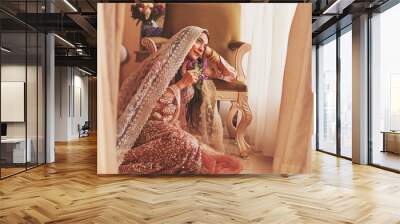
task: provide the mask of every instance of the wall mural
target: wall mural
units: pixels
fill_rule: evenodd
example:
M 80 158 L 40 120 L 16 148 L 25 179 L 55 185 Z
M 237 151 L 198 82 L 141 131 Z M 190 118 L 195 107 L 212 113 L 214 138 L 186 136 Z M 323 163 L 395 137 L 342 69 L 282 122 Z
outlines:
M 309 171 L 312 129 L 313 97 L 311 84 L 311 4 L 211 4 L 201 3 L 125 4 L 106 3 L 99 4 L 98 47 L 99 60 L 98 69 L 99 107 L 98 144 L 98 174 L 125 174 L 134 175 L 151 174 L 160 175 L 225 174 L 304 173 Z M 123 60 L 135 60 L 131 57 L 121 56 L 119 48 L 124 49 L 122 38 L 130 32 L 141 32 L 141 49 L 147 51 L 148 57 L 135 65 L 133 70 L 121 75 L 120 67 Z M 125 20 L 133 18 L 142 25 L 141 29 L 122 29 Z M 132 17 L 121 16 L 127 12 L 132 12 Z M 125 77 L 120 83 L 120 76 Z

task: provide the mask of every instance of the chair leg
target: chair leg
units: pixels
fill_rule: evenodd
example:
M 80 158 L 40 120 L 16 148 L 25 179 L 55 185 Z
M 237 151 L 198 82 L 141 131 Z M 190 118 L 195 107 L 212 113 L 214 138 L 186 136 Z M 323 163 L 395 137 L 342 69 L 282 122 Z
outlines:
M 231 106 L 227 115 L 226 122 L 228 133 L 231 138 L 235 138 L 236 134 L 236 129 L 233 125 L 233 119 L 235 115 L 238 111 L 238 103 L 236 102 L 231 102 Z
M 248 103 L 248 99 L 247 94 L 240 94 L 239 97 L 239 105 L 238 109 L 242 112 L 242 118 L 241 118 L 237 128 L 236 137 L 236 142 L 238 143 L 240 154 L 240 156 L 244 158 L 248 157 L 249 153 L 249 149 L 252 147 L 246 142 L 245 137 L 246 131 L 251 122 L 252 118 L 252 114 Z

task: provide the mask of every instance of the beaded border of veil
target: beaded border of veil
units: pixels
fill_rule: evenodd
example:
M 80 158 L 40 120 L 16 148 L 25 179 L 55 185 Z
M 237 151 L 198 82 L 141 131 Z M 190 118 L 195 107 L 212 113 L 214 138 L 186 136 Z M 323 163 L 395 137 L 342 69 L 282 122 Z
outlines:
M 199 27 L 193 26 L 189 26 L 184 28 L 176 34 L 154 54 L 142 62 L 139 69 L 124 80 L 120 88 L 118 99 L 117 143 L 116 143 L 119 154 L 123 154 L 133 146 L 141 131 L 148 119 L 157 101 L 166 90 L 185 58 L 194 43 L 205 30 Z

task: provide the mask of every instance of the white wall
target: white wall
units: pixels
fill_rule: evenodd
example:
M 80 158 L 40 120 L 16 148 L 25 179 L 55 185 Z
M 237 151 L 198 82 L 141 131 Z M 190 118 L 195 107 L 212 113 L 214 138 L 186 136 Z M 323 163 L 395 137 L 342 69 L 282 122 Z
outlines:
M 26 82 L 25 77 L 26 73 L 25 68 L 26 70 L 25 65 L 11 64 L 7 65 L 2 65 L 1 68 L 1 81 L 15 81 Z M 25 137 L 25 122 L 12 122 L 8 123 L 7 121 L 7 137 Z M 31 70 L 32 68 L 33 67 L 29 67 L 26 69 Z M 1 108 L 1 110 L 5 110 L 8 108 Z
M 55 70 L 55 141 L 67 141 L 68 139 L 69 126 L 68 122 L 69 116 L 69 95 L 70 73 L 68 67 L 56 67 Z
M 35 158 L 39 158 L 39 163 L 44 163 L 44 144 L 45 146 L 44 137 L 45 133 L 44 128 L 44 92 L 43 82 L 44 75 L 40 66 L 38 67 L 29 65 L 26 68 L 25 64 L 3 64 L 1 67 L 1 82 L 24 82 L 26 85 L 26 105 L 22 109 L 24 114 L 26 109 L 27 120 L 22 122 L 7 122 L 7 138 L 25 138 L 25 134 L 29 140 L 30 138 L 31 147 L 33 162 L 37 162 Z M 2 111 L 11 109 L 9 108 L 1 108 Z M 37 157 L 37 151 L 40 155 Z M 6 95 L 1 97 L 7 97 Z
M 88 121 L 88 77 L 84 77 L 80 75 L 84 74 L 78 71 L 78 75 L 76 74 L 77 70 L 75 70 L 74 80 L 73 84 L 74 88 L 72 99 L 75 101 L 70 104 L 74 106 L 71 109 L 72 113 L 71 120 L 71 127 L 72 127 L 70 135 L 74 138 L 78 138 L 79 137 L 78 128 L 78 123 L 81 127 L 83 125 L 85 121 Z
M 32 66 L 25 67 L 25 65 L 11 64 L 1 65 L 1 81 L 10 82 L 15 81 L 27 83 L 25 79 L 26 73 L 27 68 L 28 80 L 30 85 L 36 86 L 36 80 L 32 80 L 33 78 L 29 76 L 33 73 L 36 77 L 36 67 Z M 25 137 L 25 122 L 7 122 L 7 137 Z M 36 109 L 36 88 L 27 88 L 27 102 L 28 106 L 34 106 L 34 108 L 30 108 L 28 112 Z M 28 128 L 34 125 L 30 124 L 33 120 L 36 124 L 36 114 L 31 113 L 27 113 L 27 119 L 29 123 Z M 34 105 L 28 105 L 34 101 L 35 103 Z M 1 108 L 1 110 L 7 110 L 7 108 Z M 28 132 L 29 135 L 29 129 Z M 35 128 L 36 130 L 36 125 Z
M 56 71 L 55 84 L 56 88 L 55 95 L 55 141 L 67 141 L 79 138 L 78 128 L 78 124 L 82 126 L 88 119 L 88 78 L 82 75 L 85 75 L 75 68 L 67 67 L 56 67 Z
M 1 81 L 1 108 L 6 108 L 3 110 L 1 110 L 1 122 L 24 122 L 24 118 L 25 86 L 25 82 L 9 82 Z

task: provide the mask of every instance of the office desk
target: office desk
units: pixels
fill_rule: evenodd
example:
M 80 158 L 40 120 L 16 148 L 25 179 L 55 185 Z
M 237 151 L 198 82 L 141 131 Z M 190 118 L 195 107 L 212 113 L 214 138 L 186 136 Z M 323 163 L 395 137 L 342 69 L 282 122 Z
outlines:
M 398 131 L 394 132 L 390 131 L 384 131 L 383 134 L 383 152 L 390 152 L 400 154 L 400 132 Z
M 7 138 L 5 139 L 1 139 L 1 159 L 5 160 L 5 163 L 20 163 L 31 162 L 31 148 L 32 142 L 30 138 L 27 138 L 26 142 L 28 143 L 26 149 L 26 153 L 25 150 L 25 138 Z

